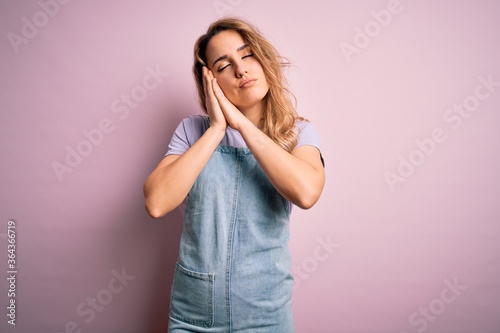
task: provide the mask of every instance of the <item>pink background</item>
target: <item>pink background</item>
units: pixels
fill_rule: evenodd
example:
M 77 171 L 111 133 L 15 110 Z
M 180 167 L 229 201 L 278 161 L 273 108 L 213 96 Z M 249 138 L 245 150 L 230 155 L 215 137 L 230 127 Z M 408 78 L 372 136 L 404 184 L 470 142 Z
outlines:
M 170 288 L 182 222 L 178 209 L 160 220 L 150 219 L 143 208 L 142 182 L 163 156 L 174 128 L 185 115 L 199 113 L 191 71 L 193 42 L 221 14 L 235 14 L 254 22 L 294 65 L 288 70 L 289 82 L 298 99 L 298 111 L 315 123 L 322 139 L 327 180 L 321 200 L 310 211 L 293 210 L 291 247 L 297 284 L 294 303 L 297 332 L 381 333 L 446 332 L 500 333 L 500 157 L 500 84 L 483 85 L 480 80 L 500 82 L 500 2 L 495 0 L 465 1 L 265 1 L 261 0 L 179 1 L 76 1 L 60 4 L 52 0 L 0 1 L 1 108 L 0 125 L 1 182 L 0 187 L 0 276 L 0 332 L 79 332 L 108 333 L 167 332 Z M 7 324 L 7 224 L 10 218 L 16 221 L 16 327 Z M 66 164 L 67 147 L 85 154 L 58 177 L 53 164 Z M 156 68 L 160 73 L 156 82 L 148 73 Z M 16 46 L 10 40 L 15 34 L 24 41 Z M 121 99 L 133 95 L 129 108 Z M 83 132 L 94 134 L 91 144 Z M 125 274 L 121 282 L 114 275 Z

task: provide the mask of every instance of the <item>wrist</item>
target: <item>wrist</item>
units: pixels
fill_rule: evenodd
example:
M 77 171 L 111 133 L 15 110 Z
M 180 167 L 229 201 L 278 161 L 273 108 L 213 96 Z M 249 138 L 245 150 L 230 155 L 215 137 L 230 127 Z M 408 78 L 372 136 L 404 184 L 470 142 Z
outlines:
M 212 133 L 217 136 L 222 140 L 223 136 L 224 137 L 226 130 L 226 126 L 225 126 L 218 124 L 210 124 L 210 126 L 207 130 L 206 132 Z

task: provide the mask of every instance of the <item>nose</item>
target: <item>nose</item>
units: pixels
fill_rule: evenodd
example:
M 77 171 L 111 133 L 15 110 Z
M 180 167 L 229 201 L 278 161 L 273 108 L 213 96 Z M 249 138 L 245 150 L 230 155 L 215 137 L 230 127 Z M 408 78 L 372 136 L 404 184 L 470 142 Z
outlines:
M 235 74 L 237 78 L 240 78 L 249 73 L 245 65 L 241 63 L 238 63 L 235 69 Z

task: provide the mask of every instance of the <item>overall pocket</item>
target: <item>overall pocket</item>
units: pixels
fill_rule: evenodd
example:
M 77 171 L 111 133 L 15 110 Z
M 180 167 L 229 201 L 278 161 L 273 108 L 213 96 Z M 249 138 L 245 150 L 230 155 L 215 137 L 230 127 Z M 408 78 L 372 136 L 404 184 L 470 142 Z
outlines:
M 214 281 L 214 273 L 202 273 L 189 270 L 184 267 L 177 262 L 171 294 L 170 316 L 176 319 L 192 325 L 203 327 L 211 327 L 213 324 L 214 313 L 213 315 Z

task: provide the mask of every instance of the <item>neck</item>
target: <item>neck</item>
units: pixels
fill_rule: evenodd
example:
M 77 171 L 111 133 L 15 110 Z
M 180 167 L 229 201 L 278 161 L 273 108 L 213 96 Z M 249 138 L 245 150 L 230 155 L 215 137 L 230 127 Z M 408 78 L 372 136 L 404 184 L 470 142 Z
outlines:
M 263 112 L 263 101 L 261 101 L 261 102 L 255 105 L 248 107 L 238 107 L 238 108 L 244 116 L 248 119 L 257 127 L 258 127 L 261 119 L 261 116 Z

